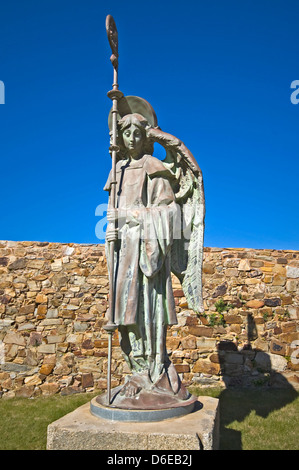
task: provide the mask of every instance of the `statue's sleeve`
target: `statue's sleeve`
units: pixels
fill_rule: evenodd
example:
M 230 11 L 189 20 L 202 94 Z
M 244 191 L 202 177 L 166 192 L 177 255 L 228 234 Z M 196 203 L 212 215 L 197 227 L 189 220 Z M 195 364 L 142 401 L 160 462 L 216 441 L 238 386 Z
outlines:
M 146 208 L 143 212 L 143 218 L 141 226 L 140 255 L 140 268 L 147 277 L 152 277 L 162 268 L 165 258 L 170 251 L 173 239 L 173 226 L 176 209 L 174 194 L 170 184 L 166 178 L 160 177 L 148 177 L 147 188 L 148 204 Z

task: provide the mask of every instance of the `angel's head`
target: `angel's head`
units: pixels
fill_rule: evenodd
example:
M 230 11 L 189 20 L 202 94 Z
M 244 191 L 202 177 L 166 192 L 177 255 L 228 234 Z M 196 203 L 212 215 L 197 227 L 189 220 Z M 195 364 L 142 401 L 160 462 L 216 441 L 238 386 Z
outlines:
M 141 158 L 145 154 L 153 154 L 153 145 L 147 137 L 146 132 L 151 126 L 145 118 L 139 114 L 135 113 L 133 114 L 129 114 L 120 119 L 118 123 L 118 137 L 119 145 L 121 149 L 123 155 L 130 158 L 137 159 Z

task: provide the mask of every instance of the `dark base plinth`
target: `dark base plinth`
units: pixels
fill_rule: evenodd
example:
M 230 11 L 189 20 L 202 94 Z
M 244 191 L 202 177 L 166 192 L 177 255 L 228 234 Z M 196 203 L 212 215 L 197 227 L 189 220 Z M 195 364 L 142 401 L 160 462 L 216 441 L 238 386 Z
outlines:
M 90 410 L 92 414 L 98 417 L 109 420 L 114 421 L 139 422 L 146 422 L 159 421 L 171 418 L 182 416 L 194 411 L 195 407 L 198 411 L 202 405 L 195 396 L 190 396 L 190 398 L 184 401 L 166 397 L 164 401 L 161 399 L 161 395 L 156 397 L 156 407 L 153 393 L 151 396 L 152 407 L 148 409 L 144 409 L 141 402 L 138 409 L 138 400 L 128 399 L 124 400 L 121 407 L 111 405 L 110 407 L 107 402 L 107 398 L 106 394 L 94 398 L 90 403 Z

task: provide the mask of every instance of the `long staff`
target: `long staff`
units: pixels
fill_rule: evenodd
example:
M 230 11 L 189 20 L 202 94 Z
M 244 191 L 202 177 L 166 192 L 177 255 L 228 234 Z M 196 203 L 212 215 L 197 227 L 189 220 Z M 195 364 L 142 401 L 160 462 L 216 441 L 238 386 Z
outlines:
M 122 99 L 123 93 L 118 88 L 118 34 L 114 19 L 110 14 L 106 18 L 106 29 L 108 38 L 112 52 L 110 59 L 112 63 L 114 72 L 113 77 L 113 89 L 107 93 L 108 97 L 112 100 L 112 141 L 110 148 L 112 159 L 111 183 L 110 200 L 110 207 L 115 210 L 116 206 L 116 159 L 118 150 L 117 141 L 117 128 L 118 100 Z M 111 371 L 112 349 L 112 337 L 117 326 L 114 321 L 115 319 L 115 303 L 114 280 L 114 262 L 115 242 L 110 240 L 110 257 L 109 261 L 110 267 L 109 305 L 108 317 L 108 321 L 104 328 L 108 334 L 108 359 L 107 382 L 107 396 L 108 406 L 111 402 Z M 112 229 L 116 228 L 115 221 L 111 221 Z

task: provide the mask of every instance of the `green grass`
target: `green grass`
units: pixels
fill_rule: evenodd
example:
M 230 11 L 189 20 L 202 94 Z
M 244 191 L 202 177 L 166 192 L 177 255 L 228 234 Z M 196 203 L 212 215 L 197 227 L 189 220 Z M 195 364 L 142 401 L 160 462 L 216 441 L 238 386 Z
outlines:
M 47 426 L 52 422 L 56 420 L 90 400 L 95 394 L 80 394 L 65 396 L 56 395 L 49 397 L 40 397 L 33 399 L 21 398 L 0 399 L 0 450 L 41 450 L 46 449 L 47 431 Z
M 213 396 L 220 399 L 220 448 L 224 450 L 298 450 L 299 398 L 299 393 L 291 389 L 277 389 L 243 390 L 227 389 L 229 390 L 193 388 L 189 390 L 198 396 L 203 395 Z M 79 394 L 67 396 L 38 397 L 34 399 L 18 398 L 0 399 L 0 450 L 42 450 L 46 448 L 47 425 L 51 423 L 90 400 L 96 394 Z

